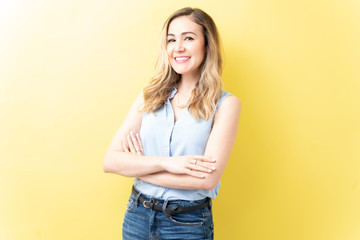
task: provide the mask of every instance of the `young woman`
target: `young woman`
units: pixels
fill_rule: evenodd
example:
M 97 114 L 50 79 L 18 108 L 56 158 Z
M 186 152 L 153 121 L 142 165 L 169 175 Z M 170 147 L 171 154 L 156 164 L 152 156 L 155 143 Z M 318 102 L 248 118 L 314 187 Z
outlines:
M 222 90 L 221 74 L 222 70 L 222 61 L 218 31 L 211 17 L 202 10 L 195 8 L 183 8 L 172 14 L 165 23 L 161 35 L 160 53 L 156 66 L 156 73 L 150 83 L 136 99 L 123 123 L 115 135 L 104 158 L 104 171 L 135 178 L 123 224 L 123 240 L 152 239 L 213 239 L 213 224 L 211 206 L 211 200 L 217 196 L 220 185 L 220 179 L 224 171 L 236 138 L 240 113 L 240 101 L 234 96 Z

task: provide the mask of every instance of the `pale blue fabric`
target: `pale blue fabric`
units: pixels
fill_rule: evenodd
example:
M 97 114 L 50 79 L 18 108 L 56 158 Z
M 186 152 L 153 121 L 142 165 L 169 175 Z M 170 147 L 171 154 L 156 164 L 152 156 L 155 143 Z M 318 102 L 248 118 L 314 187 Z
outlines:
M 176 122 L 174 122 L 174 114 L 170 99 L 172 99 L 178 90 L 174 88 L 167 100 L 166 104 L 155 112 L 155 116 L 153 113 L 144 113 L 141 126 L 140 135 L 144 149 L 144 154 L 151 156 L 167 156 L 198 155 L 203 155 L 205 151 L 206 145 L 212 128 L 213 120 L 215 113 L 211 119 L 207 121 L 203 120 L 195 120 L 186 108 L 185 110 Z M 211 190 L 189 190 L 168 188 L 154 185 L 136 178 L 134 182 L 135 187 L 142 193 L 155 198 L 159 198 L 167 200 L 188 200 L 193 201 L 209 197 L 213 199 L 217 196 L 220 186 L 220 181 L 215 188 Z M 216 111 L 221 103 L 230 93 L 223 91 L 222 95 L 217 104 Z

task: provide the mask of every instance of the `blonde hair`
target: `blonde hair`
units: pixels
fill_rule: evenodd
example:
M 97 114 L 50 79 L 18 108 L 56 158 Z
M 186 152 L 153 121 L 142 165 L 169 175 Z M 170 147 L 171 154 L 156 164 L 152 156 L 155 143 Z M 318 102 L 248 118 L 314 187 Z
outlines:
M 166 21 L 163 27 L 160 40 L 160 53 L 156 62 L 155 69 L 155 73 L 148 86 L 144 88 L 143 94 L 144 98 L 144 105 L 141 111 L 150 112 L 154 112 L 165 104 L 167 99 L 174 87 L 178 87 L 180 80 L 180 75 L 174 71 L 170 64 L 166 50 L 168 29 L 171 22 L 176 18 L 182 16 L 190 16 L 194 22 L 202 26 L 203 33 L 205 41 L 205 56 L 200 68 L 201 72 L 201 76 L 199 81 L 194 89 L 188 102 L 189 110 L 190 114 L 197 120 L 202 119 L 209 120 L 212 116 L 215 110 L 217 101 L 220 99 L 222 86 L 221 74 L 222 72 L 222 62 L 220 38 L 215 23 L 209 15 L 200 9 L 196 8 L 183 8 L 173 13 Z

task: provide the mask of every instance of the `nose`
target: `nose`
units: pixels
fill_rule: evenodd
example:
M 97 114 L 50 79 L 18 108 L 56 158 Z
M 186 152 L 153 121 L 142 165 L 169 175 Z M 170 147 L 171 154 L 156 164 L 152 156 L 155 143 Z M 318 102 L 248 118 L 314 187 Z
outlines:
M 184 51 L 184 49 L 183 42 L 181 41 L 177 41 L 176 43 L 175 50 L 176 52 L 180 52 Z

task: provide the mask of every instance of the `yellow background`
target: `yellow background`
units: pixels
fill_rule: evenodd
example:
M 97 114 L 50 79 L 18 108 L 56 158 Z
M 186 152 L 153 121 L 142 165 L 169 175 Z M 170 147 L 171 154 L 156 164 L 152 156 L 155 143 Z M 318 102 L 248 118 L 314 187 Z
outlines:
M 181 1 L 84 1 L 13 0 L 0 2 L 0 240 L 35 240 L 121 239 L 121 224 L 132 181 L 124 177 L 102 173 L 102 162 L 105 151 L 113 135 L 122 122 L 131 104 L 152 75 L 161 28 L 166 18 L 174 11 L 185 6 L 200 7 L 210 14 L 217 24 L 223 40 L 226 62 L 223 76 L 225 89 L 238 96 L 242 103 L 242 112 L 238 137 L 230 162 L 223 177 L 220 195 L 214 202 L 215 232 L 216 239 L 273 240 L 360 240 L 360 26 L 360 3 L 355 0 L 303 0 L 295 1 L 275 0 L 211 1 L 207 0 Z

